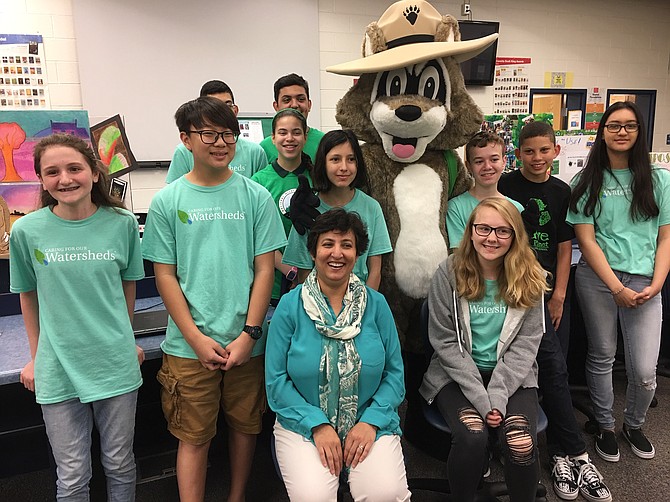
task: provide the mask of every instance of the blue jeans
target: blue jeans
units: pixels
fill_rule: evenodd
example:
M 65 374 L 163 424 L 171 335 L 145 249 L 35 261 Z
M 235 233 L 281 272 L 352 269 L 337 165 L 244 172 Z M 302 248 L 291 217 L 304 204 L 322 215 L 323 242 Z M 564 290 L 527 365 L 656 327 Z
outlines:
M 546 304 L 545 305 L 545 324 L 546 330 L 541 340 L 536 358 L 538 365 L 538 385 L 543 397 L 541 405 L 548 419 L 547 438 L 548 453 L 550 458 L 556 455 L 580 455 L 586 451 L 586 446 L 574 413 L 568 379 L 568 371 L 560 339 L 553 327 Z M 562 324 L 566 320 L 564 314 Z
M 636 308 L 623 308 L 617 306 L 608 288 L 582 259 L 576 269 L 576 291 L 583 314 L 588 342 L 586 365 L 586 378 L 594 408 L 594 414 L 601 428 L 613 429 L 615 425 L 613 413 L 614 394 L 612 380 L 612 370 L 617 348 L 617 320 L 620 324 L 624 346 L 625 365 L 628 382 L 624 413 L 624 423 L 631 428 L 639 428 L 644 424 L 646 413 L 655 393 L 656 385 L 656 369 L 661 337 L 662 307 L 660 294 Z M 622 284 L 638 292 L 650 285 L 652 278 L 615 271 Z
M 84 404 L 75 398 L 63 402 L 41 406 L 46 429 L 57 467 L 57 501 L 89 502 L 89 483 L 91 476 L 91 435 L 94 421 L 100 435 L 101 449 L 101 460 L 107 480 L 107 496 L 109 502 L 131 502 L 135 500 L 136 469 L 133 448 L 137 391 L 111 398 Z

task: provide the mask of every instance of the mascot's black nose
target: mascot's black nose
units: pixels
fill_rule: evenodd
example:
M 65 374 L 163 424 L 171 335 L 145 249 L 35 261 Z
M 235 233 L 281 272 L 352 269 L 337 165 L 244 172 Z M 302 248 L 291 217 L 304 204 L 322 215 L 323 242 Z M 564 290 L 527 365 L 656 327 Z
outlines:
M 396 109 L 395 112 L 396 116 L 402 120 L 407 122 L 411 122 L 416 120 L 421 117 L 422 111 L 420 107 L 412 105 L 403 105 Z

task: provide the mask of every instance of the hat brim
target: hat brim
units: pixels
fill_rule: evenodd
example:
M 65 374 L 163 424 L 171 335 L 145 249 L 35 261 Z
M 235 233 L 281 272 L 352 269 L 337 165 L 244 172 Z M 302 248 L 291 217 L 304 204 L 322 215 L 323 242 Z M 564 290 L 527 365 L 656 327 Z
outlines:
M 326 71 L 331 73 L 356 76 L 366 73 L 374 73 L 396 69 L 437 58 L 452 56 L 460 63 L 472 58 L 482 52 L 497 40 L 499 34 L 492 34 L 478 39 L 456 42 L 428 42 L 403 45 L 352 61 L 327 67 Z

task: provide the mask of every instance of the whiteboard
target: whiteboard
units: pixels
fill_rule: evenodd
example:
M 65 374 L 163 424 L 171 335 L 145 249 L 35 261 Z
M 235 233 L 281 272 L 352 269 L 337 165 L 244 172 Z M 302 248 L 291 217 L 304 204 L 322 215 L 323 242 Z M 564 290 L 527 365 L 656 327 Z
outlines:
M 92 124 L 116 114 L 123 116 L 131 147 L 138 161 L 169 160 L 179 140 L 173 114 L 181 104 L 198 96 L 202 83 L 214 79 L 224 80 L 232 89 L 241 115 L 263 115 L 273 112 L 273 83 L 280 76 L 295 72 L 309 81 L 312 109 L 308 123 L 319 128 L 319 59 L 318 2 L 311 0 L 260 0 L 246 1 L 224 0 L 164 0 L 153 2 L 142 0 L 72 0 L 83 106 L 88 112 Z

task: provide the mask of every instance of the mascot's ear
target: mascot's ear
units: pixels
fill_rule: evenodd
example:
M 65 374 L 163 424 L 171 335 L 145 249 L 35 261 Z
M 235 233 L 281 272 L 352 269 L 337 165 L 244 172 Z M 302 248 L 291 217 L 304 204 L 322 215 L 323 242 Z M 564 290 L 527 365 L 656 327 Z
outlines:
M 373 22 L 368 25 L 362 45 L 362 56 L 366 57 L 376 53 L 381 52 L 387 49 L 386 39 L 382 31 L 379 27 L 377 22 Z
M 443 15 L 440 23 L 437 28 L 435 36 L 435 42 L 455 42 L 461 41 L 461 37 L 458 25 L 458 21 L 451 15 Z

